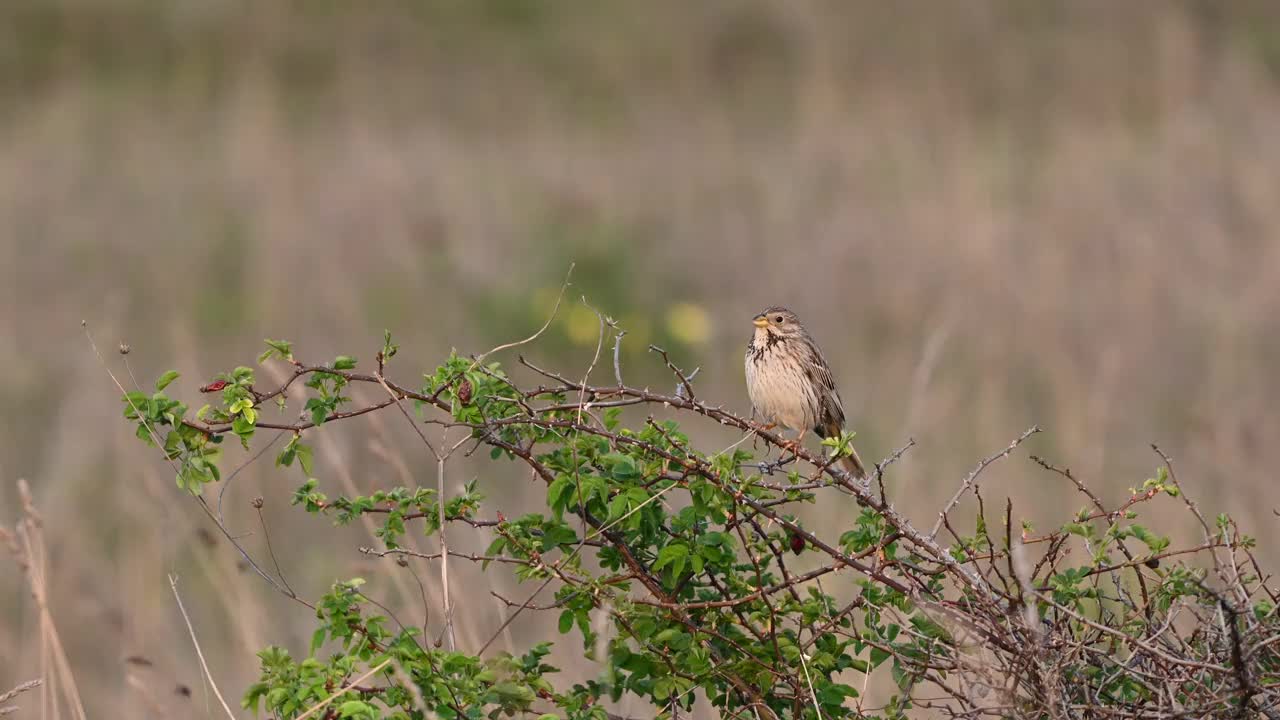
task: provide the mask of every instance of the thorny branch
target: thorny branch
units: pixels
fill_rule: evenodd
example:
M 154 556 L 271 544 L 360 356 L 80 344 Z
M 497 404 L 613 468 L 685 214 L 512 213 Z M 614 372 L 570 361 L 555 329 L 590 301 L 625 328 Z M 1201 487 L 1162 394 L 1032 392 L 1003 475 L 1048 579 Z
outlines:
M 777 450 L 794 448 L 765 427 L 696 397 L 688 376 L 659 348 L 651 347 L 678 382 L 674 395 L 624 385 L 619 357 L 623 331 L 614 336 L 612 385 L 591 384 L 590 376 L 602 353 L 607 320 L 601 315 L 601 333 L 591 365 L 579 381 L 518 358 L 548 384 L 525 388 L 502 378 L 511 413 L 458 421 L 444 387 L 418 391 L 385 377 L 381 363 L 375 375 L 295 362 L 294 374 L 273 390 L 253 392 L 259 403 L 280 395 L 303 376 L 322 373 L 382 387 L 389 398 L 350 410 L 331 412 L 324 423 L 349 419 L 386 408 L 410 399 L 441 414 L 424 419 L 514 457 L 548 486 L 563 472 L 550 467 L 538 447 L 547 438 L 587 438 L 661 462 L 661 470 L 645 480 L 646 501 L 612 522 L 588 510 L 579 474 L 599 470 L 572 459 L 575 500 L 565 509 L 581 521 L 581 538 L 555 562 L 521 545 L 504 522 L 445 515 L 442 486 L 436 520 L 443 531 L 439 553 L 363 548 L 366 554 L 446 563 L 448 559 L 502 563 L 541 581 L 536 592 L 521 601 L 500 598 L 516 612 L 560 611 L 562 602 L 534 604 L 539 591 L 552 585 L 581 590 L 639 644 L 666 662 L 673 676 L 685 677 L 666 648 L 649 644 L 631 627 L 630 610 L 645 608 L 677 623 L 706 651 L 717 673 L 738 697 L 737 707 L 760 717 L 778 717 L 776 707 L 789 707 L 796 717 L 811 709 L 822 717 L 808 655 L 829 638 L 859 643 L 883 662 L 891 658 L 898 684 L 915 707 L 955 717 L 1202 717 L 1221 714 L 1277 716 L 1280 698 L 1280 625 L 1249 541 L 1231 527 L 1213 528 L 1178 484 L 1171 459 L 1158 449 L 1168 480 L 1156 479 L 1116 507 L 1109 507 L 1072 472 L 1033 456 L 1041 467 L 1069 480 L 1093 505 L 1061 529 L 1037 535 L 1015 534 L 1012 502 L 991 519 L 976 480 L 989 465 L 1009 455 L 1040 428 L 1032 426 L 965 476 L 929 532 L 919 529 L 893 507 L 884 475 L 916 442 L 912 439 L 875 467 L 874 483 L 859 483 L 820 453 L 795 447 L 793 459 L 809 468 L 796 484 L 765 480 L 777 468 L 701 455 L 652 418 L 657 410 L 737 429 Z M 628 544 L 617 525 L 649 503 L 668 503 L 664 495 L 689 492 L 696 481 L 732 499 L 733 511 L 722 526 L 740 541 L 753 585 L 695 570 L 672 588 L 648 557 Z M 1204 529 L 1203 544 L 1178 549 L 1129 521 L 1136 509 L 1164 493 L 1179 496 Z M 816 532 L 797 520 L 792 506 L 823 494 L 833 502 L 855 501 L 865 508 L 857 523 L 866 541 Z M 444 525 L 455 522 L 494 529 L 515 550 L 508 554 L 461 553 L 443 542 Z M 795 611 L 828 575 L 853 576 L 862 590 L 837 604 L 821 590 L 822 606 L 802 622 Z M 594 410 L 644 407 L 657 438 L 611 429 Z M 614 552 L 622 569 L 600 576 L 584 570 L 576 559 L 586 549 Z M 958 508 L 970 492 L 977 506 L 974 534 L 965 536 Z M 823 558 L 795 572 L 784 563 L 786 547 Z M 1222 589 L 1210 589 L 1191 560 L 1208 556 Z M 211 437 L 233 432 L 232 424 L 181 421 Z M 311 419 L 258 425 L 299 434 L 317 426 Z M 860 611 L 896 628 L 878 635 Z M 753 638 L 772 650 L 762 656 L 743 647 Z M 803 653 L 793 658 L 783 652 L 784 639 Z M 944 526 L 954 541 L 949 547 L 937 541 Z M 442 468 L 446 457 L 427 443 Z M 770 677 L 768 694 L 760 689 L 761 677 Z M 426 519 L 424 513 L 406 513 L 402 519 Z M 1147 553 L 1125 543 L 1146 543 Z M 1071 554 L 1083 542 L 1084 557 Z

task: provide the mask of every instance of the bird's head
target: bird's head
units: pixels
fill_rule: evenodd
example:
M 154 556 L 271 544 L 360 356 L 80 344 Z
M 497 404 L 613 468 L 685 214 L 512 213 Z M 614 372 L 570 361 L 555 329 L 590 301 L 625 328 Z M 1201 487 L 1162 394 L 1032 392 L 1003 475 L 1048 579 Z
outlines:
M 755 336 L 757 340 L 778 339 L 803 336 L 805 332 L 796 315 L 788 309 L 774 305 L 753 317 L 753 324 L 755 328 Z

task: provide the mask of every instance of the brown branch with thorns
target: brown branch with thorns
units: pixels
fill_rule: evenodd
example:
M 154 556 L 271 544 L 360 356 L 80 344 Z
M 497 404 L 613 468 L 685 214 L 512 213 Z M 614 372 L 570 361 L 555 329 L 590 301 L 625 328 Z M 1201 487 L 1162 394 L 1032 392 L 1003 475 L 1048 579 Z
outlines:
M 468 440 L 518 460 L 551 491 L 559 481 L 572 483 L 564 510 L 581 530 L 571 541 L 547 547 L 504 517 L 485 521 L 468 512 L 447 511 L 442 480 L 430 508 L 363 507 L 357 512 L 431 523 L 442 534 L 439 552 L 422 553 L 400 547 L 362 548 L 363 553 L 406 561 L 496 563 L 539 585 L 522 601 L 493 594 L 512 610 L 494 639 L 522 612 L 567 611 L 582 599 L 677 679 L 705 683 L 679 664 L 673 649 L 635 628 L 638 618 L 659 618 L 686 634 L 710 661 L 709 673 L 728 688 L 720 703 L 764 717 L 824 717 L 816 681 L 830 682 L 831 672 L 815 675 L 819 655 L 853 647 L 869 656 L 845 667 L 868 672 L 889 660 L 905 706 L 956 717 L 1185 717 L 1252 712 L 1274 717 L 1280 704 L 1280 623 L 1248 538 L 1221 520 L 1216 531 L 1179 484 L 1167 454 L 1156 477 L 1112 508 L 1072 472 L 1033 455 L 1032 460 L 1086 496 L 1090 506 L 1052 532 L 1016 531 L 1012 501 L 991 519 L 977 479 L 989 465 L 1013 453 L 1040 428 L 1032 426 L 965 476 L 929 531 L 918 528 L 894 508 L 885 476 L 913 445 L 914 438 L 875 466 L 874 482 L 858 482 L 827 456 L 786 441 L 772 430 L 695 396 L 691 380 L 662 349 L 651 347 L 677 382 L 672 395 L 623 384 L 619 356 L 623 332 L 600 312 L 600 341 L 580 381 L 518 358 L 547 385 L 522 386 L 476 359 L 440 383 L 416 391 L 387 377 L 381 352 L 376 374 L 293 361 L 293 374 L 271 390 L 251 389 L 254 406 L 285 395 L 297 381 L 317 374 L 382 389 L 385 399 L 291 423 L 255 423 L 298 436 L 330 422 L 351 420 L 395 405 L 432 453 L 441 479 L 445 460 Z M 695 505 L 708 495 L 728 500 L 725 515 L 706 514 L 692 527 L 677 527 L 671 515 L 653 530 L 658 548 L 686 545 L 713 531 L 738 545 L 735 572 L 696 564 L 669 572 L 673 554 L 648 548 L 625 528 L 687 502 Z M 756 466 L 734 445 L 710 456 L 701 453 L 659 413 L 736 429 L 812 469 L 793 469 L 794 484 L 764 480 L 777 467 Z M 1179 498 L 1205 531 L 1203 543 L 1181 548 L 1132 521 L 1138 510 L 1165 494 Z M 803 527 L 793 512 L 799 503 L 819 499 L 863 507 L 854 524 L 837 536 Z M 633 503 L 623 487 L 605 485 L 597 505 L 585 480 L 608 474 L 609 456 L 644 459 Z M 493 530 L 502 547 L 482 553 L 461 552 L 442 540 L 445 525 Z M 612 386 L 591 383 L 607 328 L 615 331 Z M 638 431 L 615 429 L 608 415 L 628 406 L 649 411 Z M 180 419 L 181 424 L 211 438 L 237 432 L 236 423 Z M 837 600 L 822 587 L 824 577 L 853 576 L 858 591 Z M 438 451 L 421 430 L 425 421 L 460 439 Z M 803 570 L 787 567 L 787 550 L 824 556 Z M 611 558 L 608 572 L 588 570 L 583 554 Z M 1209 588 L 1197 560 L 1209 560 L 1219 587 Z M 429 412 L 416 420 L 402 404 L 410 399 Z M 545 588 L 556 588 L 555 602 L 534 602 Z M 314 501 L 322 512 L 347 507 L 332 501 Z M 445 628 L 451 631 L 453 606 L 446 600 Z M 944 527 L 951 539 L 947 546 L 937 538 Z M 459 403 L 479 412 L 460 416 Z M 564 446 L 562 459 L 547 449 Z

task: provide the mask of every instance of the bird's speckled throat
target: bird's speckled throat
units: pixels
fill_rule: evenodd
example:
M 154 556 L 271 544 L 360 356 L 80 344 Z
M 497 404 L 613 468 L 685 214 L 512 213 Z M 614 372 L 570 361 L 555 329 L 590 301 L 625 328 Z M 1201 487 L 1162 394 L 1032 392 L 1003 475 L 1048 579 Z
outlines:
M 747 345 L 747 355 L 751 358 L 753 362 L 759 362 L 766 352 L 770 352 L 783 338 L 776 333 L 770 332 L 766 329 L 763 329 L 753 334 Z

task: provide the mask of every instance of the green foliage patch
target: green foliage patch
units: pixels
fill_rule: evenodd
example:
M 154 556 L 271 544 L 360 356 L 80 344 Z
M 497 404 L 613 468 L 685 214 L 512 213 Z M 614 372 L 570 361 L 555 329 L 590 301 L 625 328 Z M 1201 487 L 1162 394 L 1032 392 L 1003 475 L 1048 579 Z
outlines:
M 411 389 L 383 374 L 398 349 L 387 333 L 371 372 L 345 354 L 324 365 L 304 364 L 287 341 L 269 340 L 259 362 L 288 362 L 294 373 L 280 388 L 259 390 L 253 369 L 239 366 L 200 389 L 218 400 L 194 413 L 167 393 L 178 373 L 163 374 L 152 393 L 126 393 L 123 412 L 143 441 L 161 448 L 183 490 L 196 495 L 219 478 L 220 442 L 231 434 L 249 449 L 259 427 L 293 432 L 274 462 L 303 473 L 292 504 L 341 525 L 370 516 L 383 553 L 405 561 L 438 563 L 450 555 L 444 534 L 483 526 L 495 537 L 482 556 L 452 555 L 495 572 L 508 570 L 537 592 L 511 612 L 548 613 L 560 635 L 575 636 L 599 673 L 589 682 L 565 684 L 546 660 L 550 639 L 517 656 L 454 644 L 447 619 L 437 621 L 434 638 L 390 618 L 352 578 L 311 604 L 317 626 L 304 658 L 276 646 L 260 651 L 261 677 L 244 695 L 243 706 L 279 718 L 478 718 L 521 717 L 608 720 L 605 704 L 626 697 L 646 700 L 656 717 L 677 717 L 702 697 L 726 717 L 806 718 L 935 716 L 1080 717 L 1105 706 L 1109 715 L 1148 716 L 1174 706 L 1195 717 L 1270 710 L 1280 678 L 1275 600 L 1251 555 L 1254 543 L 1223 516 L 1210 523 L 1181 491 L 1168 460 L 1119 507 L 1107 508 L 1069 471 L 1033 457 L 1045 469 L 1073 483 L 1090 502 L 1059 528 L 1041 534 L 1015 519 L 1011 502 L 993 518 L 975 480 L 987 461 L 965 481 L 931 533 L 915 528 L 888 503 L 884 472 L 907 447 L 877 468 L 870 485 L 856 482 L 831 461 L 849 449 L 850 436 L 829 439 L 821 453 L 797 449 L 798 463 L 763 463 L 741 446 L 711 454 L 696 447 L 683 427 L 704 422 L 736 427 L 781 453 L 784 438 L 684 392 L 667 396 L 637 387 L 588 385 L 526 363 L 543 381 L 535 386 L 517 384 L 499 364 L 452 354 Z M 519 464 L 545 485 L 545 507 L 516 518 L 487 514 L 484 478 L 445 498 L 433 487 L 394 487 L 359 496 L 329 495 L 307 438 L 331 423 L 399 405 L 412 423 L 441 423 L 473 447 L 487 446 L 492 461 Z M 1136 521 L 1140 508 L 1159 499 L 1182 504 L 1204 527 L 1203 543 L 1184 548 Z M 799 505 L 817 502 L 847 504 L 849 524 L 818 534 L 796 519 Z M 441 552 L 420 560 L 403 548 L 407 533 L 440 538 Z M 296 422 L 264 422 L 266 404 L 302 408 Z M 356 383 L 382 389 L 382 400 L 356 407 L 348 391 Z M 887 701 L 870 707 L 862 694 L 871 678 L 894 688 Z

